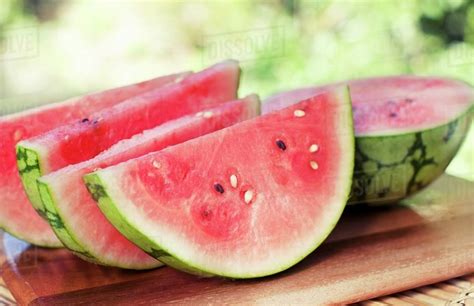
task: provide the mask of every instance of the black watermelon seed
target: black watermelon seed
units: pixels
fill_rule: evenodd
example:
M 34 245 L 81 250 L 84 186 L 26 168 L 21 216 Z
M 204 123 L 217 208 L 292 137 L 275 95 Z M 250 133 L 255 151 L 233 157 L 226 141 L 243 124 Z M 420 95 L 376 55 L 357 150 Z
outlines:
M 277 140 L 276 143 L 279 148 L 284 151 L 285 149 L 286 151 L 286 146 L 284 142 L 281 140 Z
M 397 114 L 394 112 L 392 112 L 388 115 L 392 118 L 397 117 Z
M 82 123 L 89 122 L 89 119 L 87 118 L 85 118 L 81 120 Z
M 222 194 L 223 192 L 224 194 L 224 189 L 222 185 L 218 183 L 214 184 L 214 187 L 216 191 Z

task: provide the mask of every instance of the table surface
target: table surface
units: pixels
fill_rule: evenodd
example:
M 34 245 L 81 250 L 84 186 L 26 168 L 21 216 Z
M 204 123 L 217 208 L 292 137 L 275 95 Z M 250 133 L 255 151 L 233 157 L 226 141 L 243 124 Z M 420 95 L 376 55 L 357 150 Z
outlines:
M 14 295 L 20 303 L 52 304 L 57 303 L 70 304 L 85 300 L 94 301 L 94 295 L 110 293 L 110 297 L 101 301 L 113 301 L 118 298 L 112 294 L 126 290 L 135 291 L 139 297 L 156 288 L 159 298 L 152 296 L 150 301 L 161 301 L 165 288 L 169 291 L 168 301 L 180 301 L 175 299 L 188 291 L 187 302 L 229 301 L 220 296 L 223 292 L 235 298 L 245 291 L 258 297 L 263 292 L 275 294 L 274 288 L 294 293 L 290 297 L 285 296 L 287 302 L 304 301 L 333 301 L 320 299 L 320 295 L 328 293 L 351 295 L 349 300 L 342 299 L 334 301 L 361 301 L 372 297 L 360 305 L 474 305 L 474 201 L 474 184 L 448 176 L 444 176 L 427 189 L 410 200 L 408 204 L 385 209 L 348 209 L 341 222 L 324 245 L 302 263 L 282 274 L 262 280 L 230 283 L 223 280 L 200 280 L 166 268 L 140 274 L 130 274 L 118 269 L 103 268 L 83 262 L 63 250 L 51 250 L 28 248 L 26 244 L 6 234 L 0 233 L 0 263 L 7 262 L 2 269 L 2 275 L 8 282 L 13 294 L 7 288 L 2 278 L 0 282 L 0 304 L 14 304 Z M 194 288 L 203 294 L 189 295 L 190 289 Z M 161 284 L 163 279 L 167 280 L 168 285 L 182 285 L 172 287 Z M 33 254 L 35 258 L 34 266 L 30 262 Z M 340 262 L 351 262 L 351 265 L 341 265 Z M 22 296 L 23 292 L 34 297 Z M 394 292 L 400 293 L 379 297 Z M 264 302 L 268 299 L 258 299 Z M 129 297 L 125 296 L 123 302 Z

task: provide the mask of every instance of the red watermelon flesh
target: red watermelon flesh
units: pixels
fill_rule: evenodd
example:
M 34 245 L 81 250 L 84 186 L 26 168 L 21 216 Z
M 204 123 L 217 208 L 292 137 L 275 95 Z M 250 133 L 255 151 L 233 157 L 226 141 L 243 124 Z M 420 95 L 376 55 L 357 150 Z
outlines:
M 396 203 L 428 185 L 441 175 L 454 157 L 469 130 L 474 99 L 474 89 L 467 84 L 453 79 L 435 77 L 395 76 L 347 81 L 351 88 L 356 142 L 355 168 L 353 188 L 350 204 L 361 203 L 376 205 Z M 294 103 L 301 99 L 337 85 L 325 85 L 327 86 L 298 89 L 278 94 L 268 98 L 263 107 L 265 113 Z
M 400 76 L 386 77 L 355 80 L 342 82 L 350 86 L 353 107 L 355 132 L 357 136 L 372 135 L 388 135 L 427 129 L 448 123 L 453 119 L 464 113 L 471 107 L 474 100 L 474 91 L 470 86 L 462 82 L 452 79 L 433 77 Z M 263 113 L 270 112 L 287 106 L 306 98 L 322 92 L 334 86 L 338 86 L 343 83 L 338 83 L 319 87 L 303 88 L 277 94 L 267 99 L 263 107 Z
M 0 122 L 0 227 L 18 237 L 38 245 L 56 247 L 61 245 L 47 224 L 39 217 L 29 203 L 18 174 L 17 161 L 15 153 L 15 146 L 18 141 L 36 136 L 64 124 L 80 120 L 92 113 L 111 106 L 129 98 L 160 87 L 183 77 L 186 74 L 176 74 L 157 78 L 147 81 L 80 97 L 73 98 L 61 103 L 56 103 L 10 115 L 2 116 Z
M 89 189 L 110 221 L 125 235 L 146 251 L 165 263 L 188 272 L 219 275 L 238 278 L 257 277 L 279 272 L 297 263 L 317 247 L 333 228 L 341 214 L 349 194 L 354 160 L 354 141 L 350 101 L 347 88 L 341 87 L 286 108 L 162 150 L 84 176 Z
M 93 114 L 81 122 L 77 122 L 57 128 L 39 136 L 20 142 L 17 146 L 18 166 L 26 192 L 33 206 L 45 217 L 45 212 L 37 188 L 36 179 L 55 170 L 90 159 L 122 139 L 126 139 L 147 129 L 153 128 L 167 121 L 236 99 L 240 73 L 238 62 L 229 60 L 213 66 L 201 72 L 193 74 L 179 82 L 144 94 L 127 100 L 122 103 Z
M 51 224 L 57 235 L 66 246 L 86 259 L 102 264 L 125 268 L 142 269 L 156 267 L 158 262 L 129 241 L 110 224 L 99 209 L 87 190 L 82 179 L 83 175 L 93 171 L 97 168 L 103 168 L 185 141 L 223 128 L 258 115 L 260 103 L 257 96 L 253 95 L 243 99 L 227 103 L 221 106 L 171 121 L 151 130 L 146 131 L 130 139 L 121 141 L 92 159 L 81 163 L 63 168 L 39 179 L 40 192 L 49 216 L 54 216 Z

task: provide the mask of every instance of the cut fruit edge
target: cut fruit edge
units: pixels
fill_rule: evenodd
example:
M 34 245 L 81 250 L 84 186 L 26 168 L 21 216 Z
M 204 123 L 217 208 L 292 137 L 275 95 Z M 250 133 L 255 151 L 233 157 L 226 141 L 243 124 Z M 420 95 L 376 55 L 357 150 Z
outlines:
M 107 108 L 131 96 L 135 96 L 140 94 L 168 84 L 190 74 L 188 73 L 177 73 L 123 86 L 109 89 L 71 98 L 64 101 L 47 104 L 0 117 L 0 136 L 3 146 L 0 151 L 0 159 L 4 158 L 0 175 L 0 203 L 2 207 L 0 215 L 0 228 L 14 236 L 35 245 L 46 247 L 62 247 L 61 243 L 53 233 L 46 221 L 40 218 L 28 199 L 18 171 L 17 153 L 15 146 L 19 141 L 34 137 L 57 127 L 73 121 L 82 119 L 92 112 Z M 26 162 L 29 154 L 31 166 L 38 169 L 31 157 L 35 157 L 31 153 L 24 151 L 24 157 L 23 166 L 27 166 Z
M 54 188 L 49 187 L 50 181 L 49 177 L 53 177 L 60 173 L 66 173 L 83 167 L 96 160 L 111 158 L 121 150 L 125 150 L 131 146 L 138 144 L 142 144 L 140 141 L 140 135 L 149 138 L 155 134 L 155 131 L 165 131 L 170 134 L 174 132 L 170 127 L 183 120 L 188 123 L 192 122 L 198 113 L 195 113 L 173 120 L 166 122 L 159 126 L 153 129 L 147 130 L 128 139 L 122 140 L 97 156 L 96 158 L 73 165 L 68 166 L 45 176 L 37 179 L 38 188 L 45 208 L 47 219 L 56 235 L 67 248 L 83 259 L 99 264 L 131 269 L 149 269 L 162 265 L 160 262 L 148 263 L 141 265 L 129 265 L 102 259 L 101 255 L 86 246 L 78 239 L 74 233 L 73 228 L 68 222 L 70 218 L 65 218 L 64 212 L 59 205 L 59 201 L 55 195 Z M 221 111 L 223 115 L 232 112 L 237 109 L 244 110 L 240 118 L 252 118 L 256 116 L 260 113 L 260 102 L 257 95 L 253 94 L 243 98 L 228 102 L 213 108 L 205 109 L 202 112 L 210 111 L 219 114 Z M 198 116 L 202 119 L 206 120 L 204 116 Z M 219 116 L 213 115 L 213 120 Z M 148 151 L 142 155 L 149 153 Z
M 419 85 L 425 82 L 440 80 L 448 83 L 439 87 L 444 90 L 458 93 L 460 97 L 449 97 L 452 99 L 461 99 L 463 100 L 454 107 L 458 111 L 450 117 L 446 116 L 433 124 L 423 123 L 424 126 L 401 128 L 403 127 L 395 127 L 381 131 L 380 130 L 359 132 L 357 128 L 359 120 L 356 120 L 358 116 L 354 113 L 356 118 L 354 123 L 356 138 L 369 137 L 387 137 L 412 134 L 412 133 L 428 131 L 445 126 L 468 114 L 468 116 L 474 112 L 474 87 L 468 83 L 454 78 L 432 77 L 425 77 L 409 75 L 400 75 L 398 76 L 375 77 L 349 80 L 336 83 L 292 89 L 291 90 L 278 92 L 270 96 L 263 100 L 262 114 L 265 114 L 272 111 L 280 109 L 281 107 L 291 105 L 299 100 L 322 92 L 331 88 L 345 84 L 352 88 L 353 94 L 353 106 L 364 106 L 376 102 L 372 107 L 378 107 L 377 103 L 384 99 L 389 99 L 391 96 L 390 92 L 400 90 L 394 86 L 386 88 L 383 98 L 379 96 L 374 100 L 370 99 L 366 101 L 361 97 L 365 91 L 372 92 L 377 92 L 378 88 L 371 90 L 365 88 L 373 82 L 395 82 L 399 79 Z M 403 94 L 409 95 L 413 92 L 407 88 Z M 382 83 L 382 87 L 387 85 Z M 427 93 L 421 92 L 422 95 Z M 440 93 L 445 95 L 445 92 Z
M 82 99 L 89 97 L 93 97 L 102 94 L 109 94 L 119 90 L 125 90 L 133 86 L 150 86 L 151 83 L 160 84 L 157 86 L 166 86 L 168 83 L 177 82 L 186 77 L 187 77 L 194 73 L 191 71 L 185 71 L 157 77 L 152 79 L 146 80 L 140 82 L 107 89 L 88 93 L 84 95 L 77 96 L 69 98 L 63 101 L 49 103 L 21 111 L 8 114 L 1 116 L 1 120 L 13 121 L 19 119 L 24 116 L 29 116 L 34 115 L 60 107 L 65 107 L 77 105 L 80 105 Z M 148 89 L 153 91 L 153 88 Z M 140 92 L 135 95 L 141 94 Z
M 58 200 L 54 200 L 53 194 L 50 189 L 48 185 L 39 180 L 38 180 L 37 184 L 41 198 L 45 207 L 45 216 L 53 231 L 60 241 L 72 252 L 84 260 L 100 264 L 100 261 L 96 260 L 96 258 L 80 245 L 76 241 L 69 233 L 67 230 L 67 227 L 63 220 L 59 215 L 54 209 L 53 203 Z
M 375 139 L 383 137 L 384 138 L 394 138 L 408 135 L 412 135 L 418 133 L 422 133 L 422 134 L 444 128 L 458 121 L 466 120 L 471 123 L 474 113 L 474 104 L 459 114 L 451 120 L 426 128 L 414 129 L 408 129 L 395 131 L 391 133 L 381 133 L 377 134 L 375 133 L 371 133 L 360 135 L 354 136 L 358 139 Z M 470 123 L 467 124 L 470 125 Z
M 64 125 L 60 126 L 50 131 L 38 136 L 20 141 L 16 146 L 17 156 L 25 156 L 24 165 L 28 168 L 22 169 L 22 159 L 18 159 L 18 166 L 23 187 L 29 199 L 29 202 L 44 220 L 46 216 L 36 181 L 38 178 L 51 172 L 51 164 L 43 158 L 50 155 L 48 148 L 35 141 L 41 137 L 49 137 L 49 139 L 62 134 L 69 129 L 74 129 L 74 123 Z M 158 93 L 168 92 L 177 88 L 178 84 L 187 83 L 190 79 L 202 77 L 202 73 L 207 73 L 208 76 L 215 77 L 209 72 L 215 67 L 219 67 L 217 72 L 229 74 L 233 78 L 232 86 L 236 88 L 234 94 L 236 95 L 239 85 L 241 72 L 238 62 L 234 60 L 226 60 L 211 66 L 199 72 L 187 74 L 184 73 L 176 74 L 176 80 L 152 90 L 124 100 L 117 104 L 105 109 L 95 112 L 89 116 L 100 116 L 112 109 L 116 113 L 120 113 L 130 109 L 133 101 L 139 101 L 136 99 L 149 99 L 150 95 Z
M 109 183 L 113 181 L 114 173 L 110 170 L 118 166 L 115 166 L 97 171 L 84 176 L 84 181 L 90 186 L 89 191 L 95 193 L 100 208 L 109 220 L 127 237 L 151 255 L 168 265 L 190 273 L 205 276 L 218 275 L 233 278 L 248 278 L 261 277 L 277 273 L 287 269 L 303 259 L 316 249 L 329 235 L 339 220 L 350 194 L 354 164 L 354 142 L 353 121 L 348 87 L 344 86 L 331 91 L 337 98 L 340 106 L 345 106 L 338 118 L 345 124 L 339 124 L 337 132 L 342 135 L 339 139 L 339 146 L 348 150 L 340 162 L 339 172 L 337 176 L 343 182 L 339 185 L 340 189 L 326 204 L 330 208 L 328 212 L 329 216 L 325 216 L 326 223 L 321 226 L 324 230 L 318 232 L 314 240 L 296 257 L 285 263 L 275 264 L 268 268 L 253 271 L 249 273 L 236 273 L 225 271 L 214 271 L 193 262 L 192 258 L 186 258 L 186 254 L 180 253 L 177 237 L 162 237 L 158 238 L 148 234 L 142 229 L 149 225 L 142 222 L 139 212 L 134 212 L 121 210 L 115 201 L 128 201 L 126 196 L 115 186 Z M 163 244 L 160 240 L 168 240 Z M 173 250 L 168 246 L 174 246 Z

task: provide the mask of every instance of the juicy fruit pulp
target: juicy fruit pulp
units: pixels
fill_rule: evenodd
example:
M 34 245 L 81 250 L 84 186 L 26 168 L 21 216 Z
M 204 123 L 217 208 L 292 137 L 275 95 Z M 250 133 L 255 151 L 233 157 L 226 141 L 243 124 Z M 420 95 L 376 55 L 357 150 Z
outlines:
M 71 99 L 61 103 L 57 103 L 6 116 L 0 118 L 0 227 L 12 234 L 31 243 L 43 246 L 56 247 L 62 246 L 46 222 L 40 218 L 31 206 L 23 188 L 18 172 L 15 146 L 19 140 L 33 137 L 64 124 L 83 119 L 91 113 L 114 105 L 126 99 L 163 86 L 186 74 L 177 74 L 158 78 L 135 84 Z
M 468 110 L 474 101 L 474 93 L 473 88 L 466 84 L 455 80 L 429 77 L 399 76 L 395 77 L 388 77 L 353 80 L 345 82 L 350 86 L 353 109 L 355 132 L 356 136 L 369 136 L 396 135 L 402 133 L 433 128 L 448 123 Z M 306 98 L 325 91 L 335 86 L 340 86 L 340 83 L 316 87 L 301 88 L 277 94 L 266 99 L 263 106 L 263 112 L 266 113 L 286 107 Z
M 244 99 L 226 103 L 221 106 L 174 120 L 118 143 L 94 158 L 81 163 L 63 168 L 39 179 L 39 186 L 42 199 L 52 227 L 65 246 L 83 258 L 97 263 L 125 268 L 143 269 L 156 267 L 159 262 L 148 255 L 129 241 L 110 224 L 99 209 L 87 190 L 81 177 L 97 168 L 103 168 L 191 139 L 223 128 L 258 115 L 260 103 L 257 96 L 250 96 Z M 93 233 L 100 233 L 99 237 Z
M 348 81 L 351 91 L 356 139 L 356 160 L 351 203 L 362 202 L 380 204 L 399 200 L 427 185 L 442 174 L 460 146 L 468 130 L 470 122 L 469 114 L 474 100 L 474 90 L 469 86 L 461 82 L 449 79 L 427 77 L 399 76 Z M 264 113 L 270 112 L 292 104 L 299 100 L 338 85 L 337 84 L 318 87 L 300 89 L 278 94 L 267 99 L 263 107 Z
M 36 179 L 41 176 L 69 165 L 78 163 L 94 157 L 120 140 L 128 138 L 147 129 L 152 128 L 164 122 L 235 99 L 237 94 L 240 72 L 238 63 L 231 61 L 227 61 L 185 78 L 179 82 L 132 98 L 112 107 L 93 114 L 86 120 L 63 126 L 36 137 L 20 142 L 17 146 L 18 164 L 24 186 L 30 200 L 43 217 L 47 217 L 39 195 Z
M 279 272 L 295 264 L 316 248 L 334 227 L 343 210 L 350 190 L 354 153 L 352 118 L 349 95 L 345 86 L 307 100 L 275 113 L 265 115 L 151 154 L 95 172 L 84 177 L 90 191 L 109 220 L 127 237 L 147 252 L 170 266 L 192 273 L 242 278 L 263 276 Z

